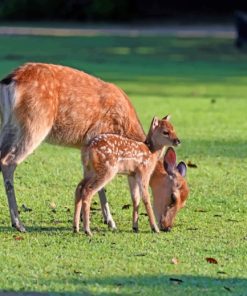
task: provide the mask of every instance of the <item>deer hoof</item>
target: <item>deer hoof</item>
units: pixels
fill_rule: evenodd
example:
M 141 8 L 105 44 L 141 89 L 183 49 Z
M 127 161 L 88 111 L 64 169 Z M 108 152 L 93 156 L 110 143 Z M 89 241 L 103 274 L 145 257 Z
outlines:
M 138 233 L 139 231 L 138 227 L 134 227 L 132 228 L 134 233 Z
M 87 236 L 92 237 L 93 236 L 91 231 L 90 230 L 86 230 L 84 231 Z
M 12 228 L 13 227 L 20 232 L 25 233 L 26 231 L 26 230 L 22 223 L 21 222 L 17 222 L 19 223 L 12 224 Z
M 152 231 L 155 233 L 159 233 L 160 232 L 158 227 L 156 225 L 152 227 Z
M 78 228 L 75 226 L 73 226 L 73 232 L 75 233 L 79 233 L 79 228 Z
M 115 222 L 113 220 L 109 220 L 107 223 L 108 227 L 113 230 L 116 230 L 117 228 Z

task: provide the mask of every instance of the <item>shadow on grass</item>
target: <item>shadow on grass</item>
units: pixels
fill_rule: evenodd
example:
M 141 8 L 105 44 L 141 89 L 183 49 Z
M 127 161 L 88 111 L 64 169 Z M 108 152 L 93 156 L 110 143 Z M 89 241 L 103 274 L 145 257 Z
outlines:
M 122 276 L 110 277 L 94 278 L 87 280 L 83 278 L 83 274 L 78 271 L 75 271 L 75 276 L 64 279 L 58 279 L 54 278 L 49 280 L 49 282 L 41 279 L 40 284 L 44 285 L 46 288 L 50 285 L 56 285 L 56 291 L 52 292 L 36 293 L 38 292 L 10 292 L 4 291 L 0 292 L 0 296 L 27 296 L 31 295 L 36 296 L 43 295 L 107 295 L 130 295 L 134 294 L 149 295 L 162 295 L 164 293 L 169 293 L 169 295 L 201 295 L 201 293 L 206 293 L 206 295 L 233 295 L 244 295 L 247 290 L 247 279 L 233 278 L 224 279 L 225 274 L 222 272 L 219 278 L 213 277 L 175 275 L 152 275 L 138 276 L 120 277 Z M 63 288 L 68 285 L 73 287 L 74 292 L 67 291 Z
M 73 231 L 73 227 L 53 227 L 49 226 L 45 227 L 39 226 L 32 226 L 30 227 L 25 225 L 26 231 L 26 233 L 65 233 L 70 234 L 77 236 L 82 235 L 86 237 L 86 236 L 81 228 L 80 233 L 74 233 Z M 108 234 L 113 233 L 121 235 L 121 233 L 137 234 L 147 234 L 151 233 L 151 230 L 140 229 L 138 233 L 133 232 L 132 227 L 128 230 L 124 230 L 120 228 L 118 228 L 115 230 L 109 229 L 106 225 L 102 223 L 102 225 L 98 226 L 91 227 L 92 233 L 93 233 L 93 237 L 99 235 L 104 236 Z M 0 226 L 0 233 L 6 233 L 21 234 L 25 235 L 25 233 L 21 233 L 19 232 L 14 228 L 10 226 Z
M 66 232 L 71 231 L 72 233 L 72 227 L 54 227 L 46 226 L 48 227 L 36 226 L 32 226 L 30 227 L 25 225 L 26 231 L 27 233 L 42 232 Z M 0 232 L 12 232 L 18 234 L 18 233 L 22 234 L 19 232 L 14 228 L 10 226 L 0 226 Z

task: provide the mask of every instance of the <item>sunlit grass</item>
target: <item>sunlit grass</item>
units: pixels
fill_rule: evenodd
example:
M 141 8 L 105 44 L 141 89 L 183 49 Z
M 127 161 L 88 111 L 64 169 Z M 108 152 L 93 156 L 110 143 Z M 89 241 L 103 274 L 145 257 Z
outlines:
M 131 203 L 126 178 L 119 177 L 106 187 L 113 215 L 119 230 L 113 234 L 102 222 L 98 197 L 93 200 L 92 222 L 93 238 L 72 234 L 73 197 L 75 188 L 81 177 L 80 152 L 72 149 L 43 145 L 16 170 L 16 188 L 21 217 L 30 232 L 20 235 L 10 228 L 8 208 L 3 186 L 0 191 L 0 291 L 40 291 L 49 292 L 53 295 L 81 295 L 82 292 L 95 295 L 110 294 L 131 295 L 135 293 L 143 295 L 202 295 L 229 295 L 245 295 L 247 288 L 247 266 L 246 255 L 247 233 L 246 227 L 247 201 L 246 180 L 247 158 L 246 146 L 247 136 L 247 123 L 246 119 L 247 99 L 246 53 L 235 50 L 232 41 L 221 39 L 183 39 L 156 37 L 150 38 L 100 37 L 74 38 L 26 37 L 1 37 L 0 39 L 0 73 L 2 77 L 12 69 L 27 61 L 38 61 L 56 63 L 72 66 L 86 71 L 118 85 L 128 92 L 146 131 L 152 117 L 170 114 L 182 143 L 177 152 L 179 159 L 196 164 L 198 168 L 188 168 L 188 180 L 191 191 L 187 206 L 179 213 L 173 232 L 156 235 L 150 233 L 146 215 L 140 215 L 140 234 L 131 233 L 131 208 L 122 211 L 122 205 Z M 206 257 L 215 258 L 219 264 L 208 264 Z M 178 265 L 171 264 L 172 258 L 178 258 Z M 23 204 L 32 211 L 24 211 Z M 144 213 L 143 206 L 140 212 Z

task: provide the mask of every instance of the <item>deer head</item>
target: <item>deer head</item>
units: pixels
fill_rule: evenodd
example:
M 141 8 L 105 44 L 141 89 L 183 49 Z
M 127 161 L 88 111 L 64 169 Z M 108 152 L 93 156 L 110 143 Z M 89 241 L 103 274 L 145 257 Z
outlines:
M 180 141 L 177 136 L 175 130 L 172 125 L 169 121 L 170 119 L 170 115 L 166 115 L 162 120 L 160 120 L 156 117 L 153 118 L 145 143 L 147 144 L 152 152 L 155 151 L 162 149 L 165 146 L 176 146 L 180 144 Z
M 161 230 L 170 231 L 172 227 L 177 213 L 180 209 L 184 207 L 187 198 L 189 193 L 189 189 L 185 177 L 187 168 L 185 162 L 180 162 L 177 166 L 176 161 L 176 154 L 173 148 L 169 147 L 166 152 L 164 157 L 163 162 L 159 161 L 152 176 L 150 180 L 150 184 L 152 188 L 153 195 L 157 197 L 154 201 L 154 210 L 156 217 L 158 223 Z

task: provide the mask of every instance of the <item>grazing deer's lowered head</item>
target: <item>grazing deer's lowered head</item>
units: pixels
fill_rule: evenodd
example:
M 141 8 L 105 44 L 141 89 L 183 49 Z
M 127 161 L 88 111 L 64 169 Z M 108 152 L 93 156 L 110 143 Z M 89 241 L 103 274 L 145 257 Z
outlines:
M 150 184 L 152 187 L 152 191 L 155 196 L 156 194 L 156 199 L 154 199 L 154 206 L 156 219 L 159 225 L 159 228 L 164 231 L 170 231 L 172 227 L 177 213 L 180 209 L 184 207 L 187 198 L 189 194 L 189 188 L 185 177 L 187 169 L 185 162 L 180 162 L 177 166 L 176 161 L 176 154 L 173 148 L 169 147 L 166 152 L 162 162 L 160 159 L 150 180 Z

